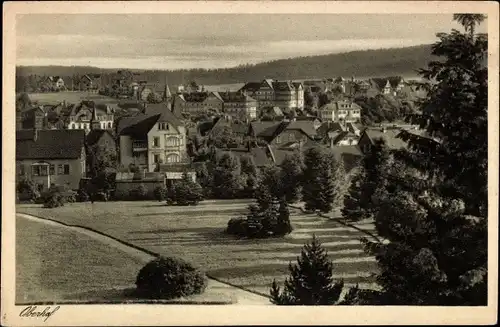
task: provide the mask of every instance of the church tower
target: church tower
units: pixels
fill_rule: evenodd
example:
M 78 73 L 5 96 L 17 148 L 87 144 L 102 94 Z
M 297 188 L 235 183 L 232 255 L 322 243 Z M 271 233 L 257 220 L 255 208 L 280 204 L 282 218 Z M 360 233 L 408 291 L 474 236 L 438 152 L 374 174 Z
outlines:
M 172 96 L 172 94 L 168 85 L 167 75 L 165 75 L 165 85 L 163 95 L 163 100 L 166 104 L 169 110 L 171 110 Z
M 91 130 L 96 130 L 101 129 L 101 125 L 100 122 L 97 117 L 97 111 L 95 102 L 94 101 L 92 111 L 92 115 L 90 123 Z

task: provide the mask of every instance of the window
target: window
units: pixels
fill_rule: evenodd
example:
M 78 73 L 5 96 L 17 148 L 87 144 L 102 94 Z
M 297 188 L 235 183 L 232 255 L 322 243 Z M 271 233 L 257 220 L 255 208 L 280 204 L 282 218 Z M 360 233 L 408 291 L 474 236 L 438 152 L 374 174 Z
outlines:
M 112 123 L 110 122 L 108 122 L 108 128 L 111 129 L 112 127 Z
M 277 136 L 275 140 L 275 143 L 279 144 L 280 142 L 281 144 L 281 137 L 279 136 Z
M 169 128 L 168 123 L 159 123 L 159 130 L 168 130 Z
M 167 157 L 167 162 L 170 163 L 175 163 L 180 161 L 179 155 L 175 154 L 169 154 Z
M 292 132 L 288 137 L 289 141 L 294 141 L 295 140 L 295 136 Z
M 153 142 L 153 147 L 160 147 L 160 138 L 158 137 L 154 137 Z
M 69 175 L 70 173 L 70 168 L 69 164 L 64 164 L 64 173 L 65 175 Z
M 64 174 L 64 166 L 62 164 L 58 164 L 57 174 L 60 175 Z
M 22 163 L 19 167 L 19 175 L 25 175 L 25 168 L 23 164 Z
M 166 142 L 167 144 L 165 145 L 170 146 L 179 146 L 180 144 L 179 139 L 174 137 L 169 137 L 168 139 L 167 137 L 167 142 Z
M 55 166 L 54 164 L 50 164 L 49 169 L 49 174 L 51 175 L 55 175 Z
M 154 154 L 154 159 L 153 159 L 155 164 L 158 163 L 160 163 L 160 155 L 158 154 Z

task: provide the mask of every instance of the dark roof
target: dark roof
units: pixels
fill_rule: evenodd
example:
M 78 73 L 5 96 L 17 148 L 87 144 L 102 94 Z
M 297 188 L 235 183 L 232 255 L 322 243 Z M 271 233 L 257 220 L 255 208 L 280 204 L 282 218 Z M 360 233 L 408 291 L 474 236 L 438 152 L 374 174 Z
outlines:
M 338 161 L 342 158 L 346 172 L 348 172 L 352 169 L 359 163 L 362 158 L 363 154 L 360 149 L 357 145 L 353 145 L 349 146 L 335 146 L 331 147 L 331 149 Z
M 328 121 L 321 124 L 321 125 L 316 131 L 319 136 L 323 137 L 327 136 L 328 133 L 332 131 L 343 131 L 346 129 L 340 124 L 341 123 Z
M 273 83 L 273 87 L 275 90 L 282 91 L 290 91 L 294 90 L 294 87 L 291 82 L 287 81 L 274 81 Z
M 161 115 L 162 114 L 150 115 L 141 114 L 133 117 L 124 117 L 118 120 L 117 133 L 119 135 L 130 135 L 136 137 L 144 137 L 153 127 L 158 121 Z
M 112 134 L 109 131 L 105 130 L 97 129 L 93 129 L 95 130 L 91 130 L 86 136 L 86 144 L 89 146 L 91 146 L 95 144 L 100 140 L 103 135 L 107 133 L 108 134 L 113 138 Z
M 259 90 L 262 83 L 260 82 L 248 82 L 250 83 L 246 83 L 240 90 L 244 90 L 252 92 Z
M 316 130 L 314 127 L 314 122 L 312 121 L 292 121 L 286 126 L 285 130 L 300 130 L 305 133 L 305 134 L 311 138 L 313 138 L 316 134 Z
M 272 137 L 275 133 L 282 123 L 281 122 L 271 121 L 262 121 L 258 122 L 251 122 L 251 127 L 255 136 L 262 137 Z
M 20 131 L 16 132 L 16 159 L 20 160 L 25 159 L 75 159 L 80 158 L 82 149 L 84 146 L 85 134 L 83 130 L 42 130 L 36 131 L 36 140 L 34 140 L 35 131 L 30 130 L 28 131 Z
M 167 122 L 169 123 L 176 128 L 180 127 L 184 125 L 178 117 L 167 107 L 165 103 L 161 103 L 157 104 L 147 104 L 146 109 L 145 111 L 146 115 L 153 115 L 160 114 L 159 122 Z

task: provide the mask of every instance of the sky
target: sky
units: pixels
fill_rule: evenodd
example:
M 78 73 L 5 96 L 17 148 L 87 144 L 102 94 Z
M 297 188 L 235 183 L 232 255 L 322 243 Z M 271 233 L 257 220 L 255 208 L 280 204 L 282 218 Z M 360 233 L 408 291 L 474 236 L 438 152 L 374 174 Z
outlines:
M 18 16 L 16 20 L 16 65 L 45 65 L 80 66 L 87 65 L 105 68 L 157 69 L 205 68 L 223 68 L 278 59 L 382 48 L 394 48 L 434 43 L 438 32 L 448 32 L 453 28 L 460 28 L 450 14 L 31 14 Z M 477 32 L 487 32 L 485 21 Z

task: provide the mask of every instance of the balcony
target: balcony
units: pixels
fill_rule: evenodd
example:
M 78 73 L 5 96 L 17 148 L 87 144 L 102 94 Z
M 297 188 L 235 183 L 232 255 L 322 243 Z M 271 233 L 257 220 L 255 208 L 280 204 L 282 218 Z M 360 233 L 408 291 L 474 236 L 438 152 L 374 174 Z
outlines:
M 148 145 L 147 141 L 133 141 L 132 144 L 132 150 L 135 152 L 147 151 L 148 149 Z

